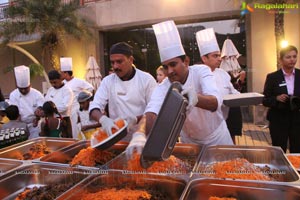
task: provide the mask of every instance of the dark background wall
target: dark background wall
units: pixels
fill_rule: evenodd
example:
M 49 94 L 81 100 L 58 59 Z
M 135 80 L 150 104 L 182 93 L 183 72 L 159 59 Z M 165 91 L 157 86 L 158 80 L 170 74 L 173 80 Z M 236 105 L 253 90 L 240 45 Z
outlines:
M 128 43 L 133 47 L 134 51 L 135 64 L 139 69 L 150 72 L 154 77 L 156 69 L 160 64 L 160 60 L 159 53 L 154 32 L 151 27 L 144 27 L 140 28 L 114 31 L 104 33 L 104 50 L 105 72 L 107 74 L 110 67 L 109 54 L 109 49 L 112 44 L 119 42 L 124 41 Z M 201 30 L 206 28 L 204 26 L 198 25 L 188 24 L 190 25 L 182 26 L 178 27 L 179 33 L 181 37 L 182 43 L 186 53 L 190 58 L 190 65 L 200 62 L 200 55 L 197 44 L 195 35 L 197 31 Z M 230 38 L 236 46 L 240 54 L 242 54 L 245 58 L 246 54 L 246 44 L 245 31 L 235 34 L 223 34 L 215 33 L 221 50 L 226 38 Z

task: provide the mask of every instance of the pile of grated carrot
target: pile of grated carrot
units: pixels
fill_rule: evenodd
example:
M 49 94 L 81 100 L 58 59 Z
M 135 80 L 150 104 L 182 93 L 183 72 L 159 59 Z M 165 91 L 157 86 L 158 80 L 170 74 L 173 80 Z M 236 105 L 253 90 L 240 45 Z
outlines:
M 72 159 L 71 163 L 70 161 L 71 166 L 78 165 L 88 166 L 92 167 L 97 165 L 95 164 L 100 164 L 100 165 L 104 164 L 110 160 L 115 156 L 112 152 L 106 151 L 102 151 L 95 148 L 89 147 L 87 148 L 79 150 L 81 151 Z
M 212 196 L 214 197 L 211 197 L 207 200 L 238 200 L 236 198 L 226 197 L 218 197 Z
M 97 192 L 93 193 L 84 193 L 86 194 L 82 195 L 81 200 L 100 200 L 98 199 L 105 200 L 136 200 L 141 199 L 146 200 L 151 199 L 151 194 L 144 190 L 134 190 L 127 188 L 122 189 L 110 188 L 104 188 Z
M 187 173 L 191 166 L 189 166 L 189 164 L 176 157 L 172 155 L 166 160 L 162 161 L 157 161 L 152 164 L 149 168 L 145 169 L 140 165 L 140 154 L 135 153 L 132 155 L 132 159 L 128 160 L 126 170 L 133 171 L 141 171 L 146 170 L 146 172 L 159 173 L 167 173 L 171 172 L 178 173 Z
M 243 158 L 237 158 L 237 159 L 209 164 L 203 169 L 203 175 L 216 178 L 226 178 L 239 179 L 254 180 L 258 180 L 271 181 L 271 178 L 267 175 L 264 174 L 263 171 L 247 160 Z M 208 173 L 205 172 L 210 172 Z
M 99 142 L 100 142 L 106 139 L 107 137 L 108 139 L 108 136 L 106 132 L 101 128 L 100 127 L 99 131 L 94 134 L 94 136 L 98 141 Z M 115 123 L 119 129 L 120 129 L 125 126 L 125 123 L 123 119 L 118 119 L 120 120 L 115 121 Z M 118 131 L 114 128 L 112 128 L 112 132 L 113 134 L 117 132 Z
M 294 167 L 294 168 L 299 169 L 300 169 L 300 155 L 296 156 L 297 155 L 288 155 L 287 157 L 291 163 Z
M 27 153 L 23 154 L 24 160 L 30 160 L 39 158 L 47 154 L 51 153 L 50 149 L 45 145 L 47 144 L 41 143 L 36 143 L 32 145 Z

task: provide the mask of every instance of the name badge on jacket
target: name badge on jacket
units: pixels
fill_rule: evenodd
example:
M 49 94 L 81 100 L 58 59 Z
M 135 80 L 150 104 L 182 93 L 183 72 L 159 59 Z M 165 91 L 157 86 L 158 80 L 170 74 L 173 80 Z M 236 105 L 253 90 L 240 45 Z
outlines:
M 286 82 L 281 82 L 283 83 L 279 84 L 279 87 L 287 86 Z

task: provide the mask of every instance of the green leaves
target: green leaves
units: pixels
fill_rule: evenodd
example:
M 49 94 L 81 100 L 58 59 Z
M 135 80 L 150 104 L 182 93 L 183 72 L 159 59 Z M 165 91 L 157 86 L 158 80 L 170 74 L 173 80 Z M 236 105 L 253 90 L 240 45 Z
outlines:
M 79 0 L 71 0 L 70 3 L 64 3 L 60 0 L 49 0 L 45 1 L 37 0 L 18 0 L 13 5 L 8 7 L 6 11 L 7 19 L 2 22 L 2 27 L 0 30 L 0 35 L 3 39 L 3 41 L 14 41 L 18 35 L 23 34 L 29 35 L 36 33 L 41 33 L 42 43 L 46 48 L 56 46 L 61 41 L 60 38 L 65 35 L 73 35 L 76 39 L 89 34 L 87 30 L 88 30 L 83 20 L 79 18 L 76 12 L 80 7 Z
M 30 77 L 33 78 L 37 76 L 43 76 L 43 73 L 44 67 L 41 65 L 33 63 L 32 65 L 31 63 L 28 67 L 30 68 Z M 3 73 L 7 73 L 12 72 L 14 71 L 14 67 L 16 66 L 9 66 L 3 69 Z

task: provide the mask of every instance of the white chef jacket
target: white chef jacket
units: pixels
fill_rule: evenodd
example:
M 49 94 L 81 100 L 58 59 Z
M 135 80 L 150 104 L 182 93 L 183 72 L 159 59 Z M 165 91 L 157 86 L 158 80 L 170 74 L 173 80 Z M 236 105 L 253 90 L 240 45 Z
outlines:
M 157 85 L 156 81 L 150 74 L 135 68 L 136 72 L 133 78 L 129 80 L 125 81 L 122 80 L 114 73 L 108 76 L 105 76 L 95 94 L 94 99 L 91 103 L 90 101 L 89 111 L 90 111 L 96 108 L 101 110 L 103 112 L 108 103 L 109 117 L 113 119 L 121 118 L 129 121 L 129 127 L 128 127 L 130 135 L 135 132 L 135 128 L 133 128 L 134 125 L 130 123 L 130 119 L 136 119 L 136 116 L 142 115 L 144 113 L 146 106 L 150 100 L 152 92 Z M 127 137 L 126 140 L 130 140 L 131 137 Z
M 49 88 L 45 97 L 45 101 L 52 101 L 56 106 L 58 110 L 58 111 L 62 116 L 63 117 L 70 117 L 71 113 L 72 106 L 73 100 L 73 93 L 71 89 L 68 86 L 64 85 L 64 86 L 58 89 L 56 89 L 53 87 Z
M 205 95 L 212 95 L 216 97 L 218 101 L 218 109 L 214 112 L 196 107 L 193 107 L 186 117 L 181 134 L 181 141 L 184 143 L 193 143 L 203 145 L 214 145 L 225 144 L 231 145 L 234 143 L 232 141 L 220 108 L 221 108 L 222 99 L 216 85 L 215 79 L 209 67 L 205 65 L 195 65 L 189 67 L 189 72 L 188 77 L 186 81 L 183 86 L 183 89 L 191 87 L 194 88 L 196 92 Z M 152 112 L 158 114 L 164 100 L 166 94 L 171 84 L 171 83 L 167 77 L 154 91 L 150 101 L 146 108 L 145 112 Z
M 216 68 L 213 72 L 214 76 L 215 76 L 217 88 L 218 88 L 220 93 L 222 96 L 230 94 L 239 94 L 240 92 L 236 90 L 233 86 L 231 82 L 231 78 L 228 73 L 224 70 L 219 68 Z M 229 107 L 223 104 L 222 105 L 221 109 L 225 120 L 226 119 L 227 119 L 229 111 Z
M 9 99 L 9 101 L 11 105 L 15 105 L 18 107 L 21 119 L 21 121 L 25 122 L 27 125 L 30 133 L 29 138 L 29 139 L 38 137 L 40 132 L 40 131 L 39 127 L 33 127 L 33 122 L 35 118 L 35 114 L 34 113 L 35 111 L 38 107 L 43 105 L 44 101 L 44 97 L 41 92 L 33 88 L 30 88 L 30 90 L 28 94 L 24 95 L 20 93 L 18 89 L 13 90 L 10 94 Z
M 84 80 L 74 77 L 71 80 L 67 81 L 65 80 L 63 81 L 68 87 L 72 89 L 74 95 L 74 99 L 77 103 L 77 98 L 79 93 L 83 90 L 87 90 L 91 92 L 92 94 L 94 89 L 94 88 L 91 84 Z
M 78 112 L 80 107 L 78 102 L 77 99 L 78 96 L 81 91 L 86 90 L 90 91 L 92 94 L 94 89 L 92 85 L 86 81 L 74 77 L 70 80 L 68 81 L 64 80 L 63 82 L 73 91 L 74 98 L 73 96 L 72 110 L 70 118 L 72 125 L 72 132 L 73 138 L 78 138 L 78 134 L 80 130 L 79 130 L 77 125 L 78 119 Z

